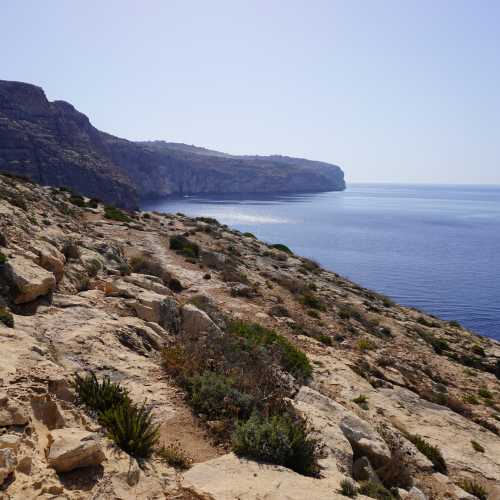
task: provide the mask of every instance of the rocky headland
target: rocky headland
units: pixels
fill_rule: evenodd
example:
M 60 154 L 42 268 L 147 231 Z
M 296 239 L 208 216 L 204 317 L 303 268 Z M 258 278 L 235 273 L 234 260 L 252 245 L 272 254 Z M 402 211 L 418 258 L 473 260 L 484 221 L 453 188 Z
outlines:
M 136 208 L 140 199 L 159 198 L 168 196 L 205 193 L 296 192 L 344 190 L 344 172 L 337 166 L 322 162 L 282 156 L 236 156 L 188 145 L 161 141 L 133 142 L 96 130 L 86 116 L 64 101 L 49 102 L 41 88 L 27 83 L 0 80 L 0 171 L 26 176 L 41 184 L 59 187 L 64 186 L 84 195 L 102 200 L 124 208 Z
M 266 243 L 209 219 L 148 212 L 124 212 L 58 188 L 41 186 L 14 176 L 1 176 L 0 186 L 0 498 L 9 499 L 302 499 L 326 500 L 338 498 L 469 499 L 500 499 L 500 344 L 425 313 L 397 305 L 388 298 L 361 287 L 274 242 Z M 127 193 L 127 180 L 116 183 Z

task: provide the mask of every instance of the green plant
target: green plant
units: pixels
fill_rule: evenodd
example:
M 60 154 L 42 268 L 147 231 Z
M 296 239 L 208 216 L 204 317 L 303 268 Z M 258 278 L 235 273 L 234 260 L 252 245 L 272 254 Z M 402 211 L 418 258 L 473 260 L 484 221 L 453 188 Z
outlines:
M 97 209 L 98 207 L 101 202 L 99 199 L 95 198 L 92 198 L 88 201 L 86 206 L 89 208 Z
M 362 351 L 371 350 L 375 349 L 376 346 L 374 342 L 367 338 L 362 338 L 357 341 L 357 348 L 361 350 Z
M 181 235 L 176 235 L 171 237 L 170 238 L 170 249 L 174 250 L 178 252 L 186 257 L 193 258 L 198 258 L 200 251 L 198 244 L 191 241 L 187 238 Z
M 459 484 L 461 488 L 470 494 L 476 497 L 480 500 L 487 500 L 488 494 L 486 490 L 483 486 L 476 482 L 472 480 L 466 479 Z
M 72 204 L 79 207 L 85 207 L 86 205 L 85 201 L 83 197 L 79 195 L 74 194 L 70 196 L 69 201 Z
M 264 417 L 257 415 L 253 415 L 245 422 L 238 424 L 233 434 L 232 441 L 235 453 L 250 458 L 284 466 L 304 475 L 317 476 L 319 472 L 318 460 L 320 449 L 318 441 L 310 436 L 310 432 L 305 421 L 296 416 L 292 417 L 287 415 L 283 416 L 278 415 L 270 417 Z
M 164 282 L 168 279 L 167 273 L 162 265 L 159 260 L 154 257 L 148 256 L 147 257 L 142 254 L 134 256 L 129 260 L 129 265 L 133 273 L 138 273 L 153 276 L 160 277 Z
M 333 341 L 331 337 L 325 334 L 321 333 L 320 333 L 317 338 L 320 342 L 328 346 L 332 346 L 333 345 Z
M 483 347 L 478 344 L 474 344 L 471 349 L 473 353 L 479 356 L 483 357 L 485 356 L 485 352 L 483 348 Z
M 475 405 L 479 404 L 479 402 L 477 398 L 474 395 L 470 394 L 465 394 L 462 398 L 464 402 Z
M 201 375 L 192 376 L 188 383 L 188 391 L 190 398 L 190 403 L 196 412 L 206 414 L 211 420 L 230 417 L 249 418 L 255 403 L 249 395 L 241 392 L 233 387 L 233 382 L 230 378 L 211 372 L 205 372 Z
M 308 310 L 307 313 L 310 317 L 317 319 L 321 318 L 320 317 L 319 313 L 316 310 L 312 309 L 310 310 Z
M 98 274 L 99 270 L 103 267 L 100 260 L 96 258 L 93 258 L 87 262 L 85 266 L 87 272 L 89 276 L 94 277 Z
M 130 455 L 137 458 L 149 458 L 152 454 L 159 437 L 159 425 L 153 424 L 153 417 L 150 409 L 146 408 L 145 404 L 140 406 L 129 403 L 114 407 L 108 410 L 102 415 L 101 420 L 102 424 L 106 427 L 110 438 L 123 450 Z
M 438 447 L 432 445 L 426 441 L 420 436 L 416 435 L 407 436 L 411 442 L 415 445 L 417 449 L 427 457 L 433 464 L 436 471 L 445 474 L 447 473 L 447 466 L 445 461 Z
M 176 293 L 179 293 L 183 291 L 183 287 L 180 281 L 176 278 L 171 278 L 168 282 L 168 286 L 170 289 L 171 290 Z
M 269 246 L 271 247 L 270 248 L 276 249 L 289 254 L 293 254 L 293 253 L 286 245 L 282 244 L 273 244 Z
M 318 310 L 323 311 L 326 309 L 325 306 L 321 300 L 311 292 L 305 292 L 300 298 L 300 302 L 307 307 Z
M 6 326 L 10 328 L 14 328 L 14 319 L 12 314 L 4 307 L 0 307 L 0 322 L 2 323 Z
M 366 410 L 368 410 L 368 399 L 366 395 L 362 394 L 361 395 L 353 399 L 352 401 L 363 409 Z
M 457 321 L 455 320 L 453 320 L 449 322 L 449 325 L 454 328 L 458 328 L 460 329 L 462 328 L 461 324 Z
M 129 399 L 127 391 L 117 383 L 111 382 L 108 376 L 99 381 L 94 373 L 92 372 L 82 377 L 76 373 L 72 386 L 75 388 L 77 403 L 84 405 L 95 413 L 99 417 L 108 410 L 121 405 L 129 403 Z
M 278 351 L 282 367 L 297 378 L 302 379 L 308 379 L 312 374 L 312 367 L 305 353 L 298 348 L 281 335 L 258 324 L 241 321 L 234 321 L 229 324 L 229 331 L 234 334 L 245 338 L 253 345 L 272 347 Z
M 341 481 L 339 493 L 340 493 L 345 496 L 353 498 L 357 496 L 358 490 L 358 489 L 356 485 L 352 480 L 346 478 Z
M 67 260 L 75 260 L 80 258 L 80 250 L 77 244 L 72 240 L 66 240 L 63 245 L 62 249 L 62 253 L 63 253 Z
M 256 237 L 253 233 L 249 232 L 244 232 L 243 235 L 245 237 L 249 237 L 255 239 L 256 239 Z
M 480 388 L 478 391 L 478 395 L 483 398 L 486 399 L 492 399 L 493 395 L 488 389 L 484 388 Z
M 121 222 L 129 222 L 132 220 L 131 219 L 126 213 L 119 209 L 115 207 L 110 205 L 106 205 L 104 208 L 104 214 L 105 218 Z
M 381 483 L 373 481 L 362 481 L 360 485 L 358 492 L 362 494 L 378 500 L 395 500 L 396 497 L 384 486 Z
M 157 455 L 162 459 L 169 465 L 178 469 L 185 470 L 189 468 L 192 464 L 192 460 L 188 456 L 185 451 L 181 446 L 179 442 L 175 442 L 166 446 L 163 446 L 156 451 Z
M 481 453 L 484 453 L 485 450 L 484 447 L 477 442 L 473 440 L 471 440 L 471 444 L 474 450 Z
M 0 252 L 0 265 L 2 265 L 6 263 L 8 259 L 6 255 L 2 252 Z

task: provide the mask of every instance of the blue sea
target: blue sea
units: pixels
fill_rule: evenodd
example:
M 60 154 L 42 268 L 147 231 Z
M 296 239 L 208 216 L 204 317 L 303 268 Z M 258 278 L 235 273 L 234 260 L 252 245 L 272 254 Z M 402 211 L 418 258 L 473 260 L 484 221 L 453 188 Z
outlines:
M 456 320 L 480 334 L 500 339 L 500 187 L 358 184 L 351 184 L 346 191 L 313 194 L 275 195 L 222 195 L 196 196 L 145 203 L 143 209 L 182 213 L 195 216 L 209 216 L 240 230 L 252 232 L 259 238 L 272 243 L 284 243 L 298 254 L 315 259 L 324 266 L 364 286 L 383 293 L 400 303 L 421 309 L 448 320 Z

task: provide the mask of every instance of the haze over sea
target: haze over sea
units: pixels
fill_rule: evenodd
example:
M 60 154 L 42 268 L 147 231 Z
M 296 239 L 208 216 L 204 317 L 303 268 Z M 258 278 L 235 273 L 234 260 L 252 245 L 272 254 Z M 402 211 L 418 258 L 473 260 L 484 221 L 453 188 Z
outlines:
M 144 203 L 142 209 L 182 213 L 195 216 L 209 216 L 242 231 L 247 231 L 268 242 L 286 244 L 297 254 L 313 258 L 326 268 L 345 276 L 363 286 L 385 294 L 402 304 L 415 307 L 449 320 L 456 320 L 478 333 L 500 340 L 500 186 L 457 186 L 350 184 L 345 192 L 286 195 L 224 195 L 196 196 Z

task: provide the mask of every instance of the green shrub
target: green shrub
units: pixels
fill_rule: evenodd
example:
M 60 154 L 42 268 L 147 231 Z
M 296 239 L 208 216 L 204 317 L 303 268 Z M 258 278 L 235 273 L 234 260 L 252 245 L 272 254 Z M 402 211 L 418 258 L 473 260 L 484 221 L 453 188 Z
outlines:
M 69 202 L 74 205 L 82 208 L 86 206 L 86 205 L 85 201 L 83 197 L 79 195 L 74 194 L 69 198 Z
M 231 333 L 241 336 L 248 340 L 251 344 L 276 348 L 279 354 L 281 366 L 298 379 L 308 379 L 312 374 L 312 367 L 304 352 L 299 349 L 290 342 L 284 337 L 275 332 L 255 323 L 249 323 L 241 321 L 234 321 L 229 324 L 229 329 Z
M 468 493 L 476 497 L 480 500 L 487 500 L 488 494 L 486 490 L 483 486 L 476 482 L 472 480 L 466 479 L 459 484 L 460 487 Z
M 232 442 L 235 453 L 253 459 L 284 466 L 304 475 L 317 476 L 320 471 L 317 462 L 320 450 L 318 441 L 312 438 L 306 423 L 298 417 L 281 416 L 263 417 L 254 414 L 248 421 L 238 424 L 233 434 Z
M 286 245 L 282 244 L 273 244 L 269 246 L 271 247 L 270 248 L 276 249 L 289 254 L 293 254 L 293 253 Z
M 447 466 L 445 461 L 438 447 L 432 445 L 426 441 L 420 436 L 416 435 L 410 435 L 409 440 L 416 446 L 418 450 L 426 456 L 433 464 L 436 471 L 445 474 L 447 473 Z
M 161 278 L 165 282 L 168 277 L 166 272 L 159 260 L 150 256 L 146 256 L 142 255 L 137 255 L 131 258 L 129 262 L 130 269 L 135 273 L 145 274 L 146 275 L 155 276 Z
M 251 396 L 241 392 L 233 387 L 233 382 L 230 378 L 211 372 L 205 372 L 201 375 L 197 375 L 191 378 L 188 383 L 188 390 L 190 398 L 190 403 L 197 413 L 206 414 L 211 420 L 231 417 L 248 418 L 253 410 L 254 402 Z
M 2 252 L 0 252 L 0 265 L 2 265 L 6 263 L 8 259 L 6 255 Z
M 358 490 L 358 489 L 355 483 L 349 479 L 346 478 L 346 479 L 341 480 L 339 493 L 340 493 L 345 496 L 353 498 L 357 496 Z
M 100 203 L 102 201 L 96 198 L 92 198 L 87 202 L 86 206 L 89 208 L 97 209 L 98 208 Z
M 382 484 L 378 482 L 372 481 L 362 481 L 360 485 L 358 492 L 362 494 L 378 500 L 394 500 L 397 498 L 386 488 Z
M 484 357 L 485 356 L 485 352 L 483 348 L 478 344 L 474 344 L 471 349 L 474 354 Z
M 188 456 L 185 451 L 177 441 L 176 443 L 163 446 L 156 451 L 157 455 L 162 459 L 169 465 L 175 468 L 179 469 L 184 470 L 188 469 L 191 465 L 192 461 Z
M 363 409 L 366 410 L 368 410 L 368 399 L 366 395 L 362 394 L 361 395 L 353 399 L 352 401 Z
M 178 252 L 186 257 L 193 258 L 198 258 L 200 251 L 198 244 L 191 241 L 187 238 L 181 235 L 177 235 L 170 237 L 170 249 Z
M 249 237 L 255 239 L 256 239 L 256 236 L 252 233 L 250 232 L 247 232 L 243 233 L 244 238 L 245 237 Z
M 95 277 L 101 269 L 102 265 L 100 260 L 96 258 L 94 258 L 87 262 L 85 267 L 87 272 L 90 277 Z
M 6 326 L 10 328 L 14 328 L 14 319 L 12 314 L 4 307 L 0 307 L 0 322 L 2 323 Z
M 183 287 L 180 281 L 176 278 L 171 278 L 168 282 L 168 286 L 170 289 L 171 290 L 176 293 L 179 293 L 183 291 Z
M 356 308 L 356 307 L 349 304 L 344 304 L 338 309 L 338 314 L 341 319 L 347 320 L 351 319 L 351 318 L 360 322 L 363 320 L 363 316 L 360 310 Z
M 106 205 L 104 209 L 104 214 L 105 218 L 121 222 L 129 222 L 132 220 L 131 219 L 126 213 L 119 209 L 115 207 L 110 205 Z
M 159 437 L 159 426 L 154 424 L 151 412 L 144 404 L 140 406 L 128 403 L 107 410 L 102 416 L 101 421 L 106 428 L 110 438 L 114 441 L 116 445 L 130 455 L 137 458 L 149 458 L 152 454 Z
M 455 320 L 453 320 L 449 322 L 449 325 L 454 328 L 462 329 L 462 328 L 461 324 L 457 321 Z
M 310 310 L 308 310 L 307 313 L 310 317 L 317 319 L 321 318 L 320 317 L 319 313 L 316 310 L 312 309 Z
M 484 447 L 477 442 L 473 440 L 471 440 L 471 444 L 474 450 L 481 453 L 484 453 L 485 450 Z
M 67 260 L 76 260 L 80 258 L 80 250 L 78 246 L 74 241 L 70 240 L 66 240 L 63 245 L 62 249 L 62 253 L 63 253 Z
M 488 389 L 484 388 L 480 388 L 478 391 L 478 395 L 483 398 L 486 399 L 492 399 L 493 395 Z
M 129 402 L 128 392 L 118 384 L 110 381 L 109 377 L 104 377 L 100 383 L 93 372 L 91 372 L 83 377 L 77 374 L 72 384 L 75 389 L 77 403 L 84 405 L 99 417 L 108 410 L 118 406 L 123 405 Z
M 300 302 L 307 307 L 318 310 L 323 311 L 326 309 L 324 305 L 320 299 L 311 292 L 306 292 L 300 297 Z
M 357 341 L 357 348 L 361 350 L 362 351 L 371 350 L 375 349 L 376 346 L 374 342 L 367 338 L 362 338 Z
M 331 337 L 325 334 L 321 333 L 320 333 L 317 338 L 320 342 L 328 346 L 332 346 L 333 345 L 333 341 Z

